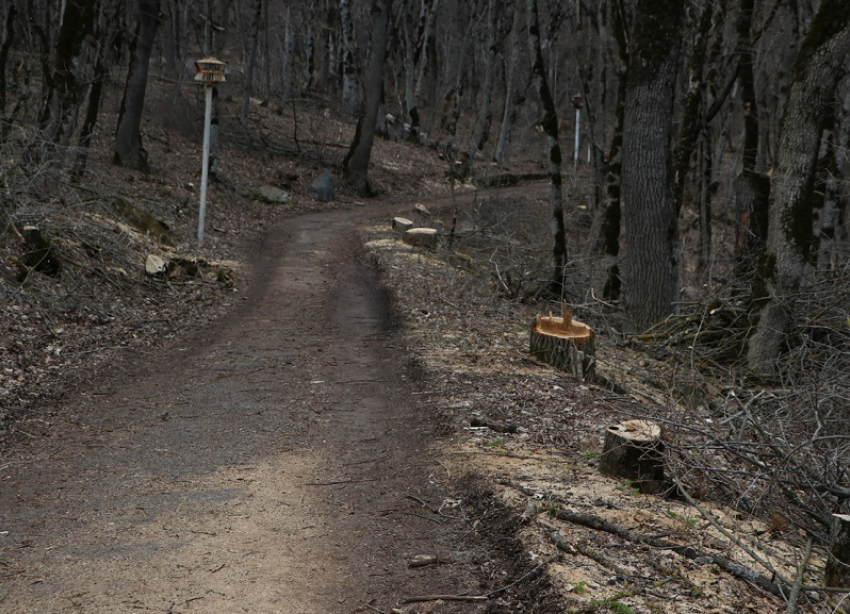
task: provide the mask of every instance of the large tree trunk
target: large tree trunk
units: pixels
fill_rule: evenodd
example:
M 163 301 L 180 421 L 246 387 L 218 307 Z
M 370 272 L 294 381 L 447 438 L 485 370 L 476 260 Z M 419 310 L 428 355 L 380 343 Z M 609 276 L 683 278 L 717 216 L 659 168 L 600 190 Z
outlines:
M 753 296 L 762 306 L 757 329 L 749 343 L 747 358 L 751 369 L 766 376 L 775 372 L 780 351 L 794 323 L 794 300 L 801 287 L 812 232 L 811 201 L 821 134 L 835 96 L 835 91 L 850 52 L 850 4 L 844 0 L 824 0 L 799 52 L 781 130 L 770 195 L 767 250 L 758 271 L 761 283 L 759 289 L 765 294 Z
M 370 194 L 371 190 L 368 179 L 368 169 L 377 121 L 377 116 L 381 101 L 383 90 L 384 71 L 386 59 L 390 14 L 390 0 L 372 0 L 372 29 L 371 52 L 366 82 L 366 102 L 364 111 L 358 123 L 353 141 L 343 163 L 346 174 L 356 190 L 362 194 Z
M 139 21 L 131 48 L 130 66 L 120 109 L 114 148 L 114 164 L 145 171 L 149 169 L 147 155 L 142 145 L 140 131 L 147 83 L 149 62 L 159 21 L 159 0 L 138 0 Z
M 624 113 L 622 191 L 626 203 L 623 211 L 627 257 L 623 267 L 624 294 L 628 328 L 643 330 L 672 313 L 674 303 L 678 298 L 678 240 L 676 206 L 671 175 L 671 141 L 673 125 L 673 103 L 684 16 L 684 3 L 658 0 L 638 0 L 629 45 L 629 61 Z
M 541 126 L 546 136 L 546 143 L 550 184 L 550 201 L 552 213 L 551 229 L 553 237 L 553 250 L 554 272 L 550 287 L 551 293 L 558 298 L 563 298 L 567 258 L 567 249 L 563 202 L 561 167 L 562 160 L 559 139 L 558 117 L 555 102 L 548 82 L 540 36 L 540 23 L 538 11 L 537 0 L 527 0 L 528 35 L 530 48 L 533 61 L 532 73 L 544 112 Z

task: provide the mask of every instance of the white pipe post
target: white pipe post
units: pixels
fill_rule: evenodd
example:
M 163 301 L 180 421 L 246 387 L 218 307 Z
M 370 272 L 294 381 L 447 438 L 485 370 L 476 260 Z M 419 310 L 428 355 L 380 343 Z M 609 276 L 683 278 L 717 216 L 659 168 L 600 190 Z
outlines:
M 210 140 L 212 109 L 212 104 L 213 84 L 205 84 L 205 109 L 204 132 L 202 163 L 202 172 L 200 192 L 200 205 L 198 223 L 198 241 L 199 245 L 203 245 L 206 208 L 206 196 L 208 180 L 208 172 L 210 148 Z
M 575 130 L 574 158 L 574 171 L 576 170 L 580 154 L 580 128 L 581 120 L 580 122 L 581 113 L 580 108 L 576 107 Z

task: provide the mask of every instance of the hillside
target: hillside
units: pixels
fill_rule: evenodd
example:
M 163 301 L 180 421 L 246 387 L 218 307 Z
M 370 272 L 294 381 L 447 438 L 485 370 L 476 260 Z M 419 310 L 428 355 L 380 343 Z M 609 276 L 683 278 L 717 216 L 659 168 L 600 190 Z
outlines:
M 219 175 L 210 187 L 207 241 L 200 248 L 194 240 L 200 155 L 200 103 L 192 89 L 174 103 L 162 82 L 143 133 L 153 171 L 148 175 L 111 166 L 108 134 L 99 135 L 84 180 L 71 184 L 65 172 L 48 164 L 7 173 L 8 195 L 0 253 L 3 329 L 0 333 L 0 471 L 25 462 L 49 440 L 54 446 L 88 418 L 69 413 L 76 399 L 89 397 L 88 411 L 98 412 L 97 384 L 162 372 L 175 350 L 251 299 L 254 266 L 273 242 L 263 237 L 291 217 L 334 210 L 365 211 L 370 223 L 359 227 L 360 257 L 373 266 L 391 296 L 394 343 L 400 343 L 409 390 L 439 429 L 440 471 L 463 484 L 469 532 L 479 532 L 500 562 L 487 580 L 486 603 L 434 599 L 419 604 L 346 604 L 343 611 L 466 612 L 768 612 L 786 608 L 781 577 L 795 579 L 806 541 L 801 528 L 754 505 L 746 510 L 734 491 L 712 481 L 697 466 L 709 440 L 747 423 L 726 419 L 740 410 L 728 390 L 712 389 L 684 363 L 624 347 L 616 330 L 617 309 L 586 296 L 572 296 L 578 316 L 591 322 L 598 331 L 599 370 L 608 382 L 582 383 L 528 357 L 528 329 L 534 315 L 560 309 L 535 293 L 549 264 L 547 186 L 535 182 L 491 190 L 450 184 L 445 175 L 451 165 L 434 150 L 396 140 L 377 141 L 372 176 L 382 194 L 370 201 L 353 195 L 339 175 L 339 164 L 354 127 L 322 100 L 301 101 L 295 117 L 255 103 L 248 128 L 238 126 L 236 101 L 224 100 Z M 606 426 L 635 416 L 661 420 L 671 440 L 671 466 L 690 494 L 671 499 L 639 493 L 631 484 L 602 476 L 596 471 Z M 590 222 L 580 170 L 566 196 L 578 278 L 595 279 L 595 263 L 583 245 Z M 408 247 L 389 227 L 393 214 L 442 230 L 441 246 L 435 252 Z M 541 173 L 541 136 L 532 132 L 509 169 L 476 163 L 478 176 Z M 32 227 L 49 240 L 58 269 L 43 271 L 21 269 Z M 336 196 L 330 203 L 317 200 L 308 185 L 325 166 L 337 177 Z M 829 593 L 808 589 L 793 607 L 806 612 L 833 612 Z M 37 133 L 16 127 L 14 160 L 24 160 L 39 143 Z M 801 565 L 808 587 L 822 583 L 823 552 Z M 290 194 L 286 204 L 264 203 L 254 195 L 260 185 L 272 185 Z M 148 276 L 144 265 L 152 253 L 170 264 L 166 275 Z M 690 381 L 699 392 L 697 401 L 682 393 Z M 114 87 L 109 106 L 118 106 Z

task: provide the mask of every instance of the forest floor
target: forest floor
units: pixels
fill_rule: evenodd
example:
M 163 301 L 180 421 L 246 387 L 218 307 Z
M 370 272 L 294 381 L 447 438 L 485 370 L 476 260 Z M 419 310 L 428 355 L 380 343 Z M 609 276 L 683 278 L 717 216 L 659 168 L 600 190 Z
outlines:
M 707 500 L 700 504 L 639 493 L 631 484 L 601 476 L 597 468 L 605 427 L 629 417 L 659 416 L 665 365 L 599 340 L 599 369 L 621 385 L 617 392 L 575 380 L 528 357 L 528 329 L 535 314 L 558 306 L 504 297 L 534 281 L 535 272 L 494 266 L 494 250 L 536 251 L 509 231 L 531 222 L 529 232 L 546 237 L 546 185 L 534 184 L 488 191 L 462 185 L 452 193 L 439 154 L 395 140 L 376 143 L 374 177 L 383 195 L 363 202 L 340 183 L 332 203 L 317 200 L 307 185 L 324 165 L 336 170 L 352 127 L 323 108 L 302 109 L 299 140 L 292 121 L 257 105 L 250 128 L 223 132 L 220 179 L 211 186 L 207 241 L 199 248 L 193 240 L 199 142 L 164 120 L 146 126 L 146 142 L 155 171 L 146 175 L 111 167 L 107 150 L 95 151 L 86 187 L 67 187 L 45 170 L 21 188 L 0 244 L 3 328 L 0 341 L 0 612 L 406 612 L 636 612 L 785 612 L 786 600 L 729 571 L 729 559 L 772 583 L 766 568 L 794 578 L 804 543 L 795 531 Z M 34 224 L 54 239 L 64 266 L 56 278 L 34 272 L 21 282 L 13 262 L 23 240 L 10 228 Z M 440 247 L 433 251 L 407 247 L 389 225 L 395 214 L 444 231 Z M 799 612 L 834 612 L 827 594 L 807 590 L 796 607 Z M 292 194 L 285 205 L 264 204 L 253 193 L 260 184 L 272 184 Z M 165 276 L 146 276 L 143 264 L 150 253 L 173 264 Z M 182 113 L 196 122 L 198 107 L 188 100 L 178 113 L 159 111 L 180 126 Z M 822 556 L 815 556 L 806 569 L 814 584 L 821 576 Z M 572 199 L 567 214 L 582 220 L 583 203 Z M 225 118 L 235 124 L 235 103 L 224 103 Z M 526 163 L 512 172 L 540 172 L 539 164 Z M 547 259 L 545 251 L 524 255 L 527 262 Z M 671 400 L 663 412 L 681 411 Z M 769 564 L 763 569 L 745 551 Z

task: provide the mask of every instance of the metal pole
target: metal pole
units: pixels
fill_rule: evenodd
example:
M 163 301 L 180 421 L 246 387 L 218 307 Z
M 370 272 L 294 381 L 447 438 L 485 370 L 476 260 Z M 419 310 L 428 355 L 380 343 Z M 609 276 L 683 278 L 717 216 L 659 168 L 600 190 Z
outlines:
M 207 84 L 205 87 L 205 109 L 204 132 L 202 163 L 202 172 L 200 194 L 200 205 L 198 223 L 198 239 L 199 245 L 203 245 L 206 208 L 206 196 L 208 180 L 208 172 L 210 148 L 210 138 L 212 111 L 212 101 L 213 85 Z
M 581 113 L 580 108 L 576 108 L 575 131 L 574 158 L 574 171 L 577 167 L 580 154 L 580 119 Z

